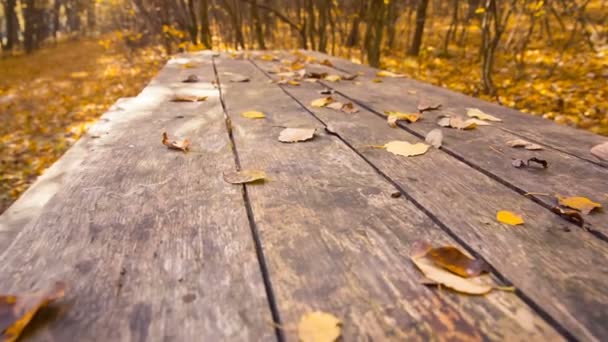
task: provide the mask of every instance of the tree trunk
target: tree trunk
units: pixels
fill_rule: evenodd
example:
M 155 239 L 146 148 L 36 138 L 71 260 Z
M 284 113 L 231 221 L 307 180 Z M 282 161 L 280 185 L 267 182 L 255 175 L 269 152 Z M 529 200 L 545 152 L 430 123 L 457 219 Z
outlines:
M 266 49 L 263 31 L 262 27 L 262 23 L 259 16 L 257 0 L 252 0 L 250 4 L 251 10 L 251 18 L 253 22 L 253 26 L 255 34 L 256 39 L 258 44 L 258 48 L 264 50 Z
M 326 54 L 327 50 L 327 46 L 328 40 L 326 26 L 327 28 L 330 6 L 330 2 L 326 0 L 318 0 L 317 3 L 319 14 L 318 36 L 319 37 L 317 50 Z
M 16 0 L 7 0 L 4 8 L 6 20 L 6 26 L 7 42 L 5 48 L 10 51 L 17 45 L 18 41 L 18 21 L 15 9 L 16 4 Z
M 409 50 L 408 51 L 408 55 L 414 56 L 418 56 L 422 42 L 423 35 L 426 18 L 426 14 L 428 5 L 428 0 L 419 0 L 418 3 L 416 13 L 416 26 L 413 40 Z
M 208 0 L 200 0 L 200 38 L 201 42 L 206 49 L 211 49 L 212 47 L 211 33 L 210 28 L 210 24 L 208 12 Z
M 379 67 L 380 64 L 381 48 L 384 26 L 384 19 L 385 5 L 384 0 L 372 0 L 369 7 L 366 34 L 364 44 L 369 64 L 373 67 Z
M 359 40 L 359 28 L 361 20 L 365 14 L 366 8 L 366 2 L 363 0 L 361 0 L 359 4 L 359 11 L 355 16 L 352 23 L 351 30 L 345 43 L 345 47 L 355 47 Z
M 187 0 L 187 5 L 189 18 L 188 29 L 190 36 L 191 41 L 194 45 L 198 44 L 198 20 L 197 18 L 194 0 Z

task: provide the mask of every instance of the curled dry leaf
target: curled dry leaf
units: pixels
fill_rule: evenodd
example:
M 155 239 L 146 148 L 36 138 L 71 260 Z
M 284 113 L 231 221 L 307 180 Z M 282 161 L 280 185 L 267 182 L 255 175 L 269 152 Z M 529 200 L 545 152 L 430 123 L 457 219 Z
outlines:
M 407 121 L 408 123 L 412 123 L 417 121 L 421 119 L 421 116 L 417 113 L 403 113 L 395 111 L 384 111 L 384 112 L 387 116 L 387 123 L 390 127 L 395 128 L 397 127 L 397 121 Z
M 580 227 L 584 227 L 585 222 L 583 218 L 579 212 L 572 210 L 567 210 L 563 208 L 556 206 L 551 209 L 552 211 L 568 221 L 572 222 Z
M 258 58 L 261 60 L 266 61 L 270 61 L 277 60 L 279 59 L 271 55 L 266 54 L 264 55 L 260 55 Z
M 464 278 L 443 269 L 436 265 L 427 255 L 433 248 L 427 243 L 419 242 L 412 247 L 412 251 L 410 255 L 411 260 L 424 275 L 428 279 L 435 283 L 445 286 L 458 292 L 474 295 L 481 295 L 489 293 L 493 287 L 487 284 L 483 284 L 475 279 L 470 279 Z
M 592 148 L 591 147 L 590 153 L 601 160 L 606 161 L 608 162 L 608 142 L 604 142 L 604 143 L 597 145 Z
M 527 166 L 527 163 L 521 159 L 513 159 L 511 163 L 515 168 L 523 168 Z
M 319 311 L 316 311 L 305 315 L 300 320 L 298 327 L 298 337 L 301 342 L 335 342 L 341 335 L 341 321 L 333 315 L 331 314 Z
M 192 74 L 187 77 L 187 78 L 182 81 L 184 83 L 194 83 L 199 82 L 199 79 L 197 75 Z
M 324 95 L 330 95 L 334 93 L 334 90 L 327 88 L 324 89 L 320 91 L 319 90 L 319 94 Z
M 355 107 L 352 103 L 353 102 L 343 103 L 337 101 L 329 104 L 325 107 L 351 114 L 356 113 L 360 110 L 359 109 Z
M 433 129 L 427 134 L 425 138 L 425 142 L 436 148 L 440 148 L 442 144 L 443 136 L 441 129 Z
M 341 76 L 337 75 L 328 75 L 324 77 L 324 80 L 332 82 L 337 82 L 341 80 Z
M 237 74 L 232 74 L 232 77 L 230 78 L 230 82 L 239 83 L 245 82 L 249 82 L 250 81 L 249 77 L 243 75 Z
M 512 212 L 504 210 L 501 210 L 497 212 L 496 217 L 497 221 L 498 221 L 505 224 L 512 225 L 519 225 L 524 224 L 524 220 L 518 215 Z
M 289 143 L 304 141 L 311 140 L 314 136 L 315 132 L 315 128 L 286 128 L 281 131 L 278 139 L 282 142 Z
M 467 116 L 474 118 L 476 118 L 481 120 L 497 122 L 502 122 L 502 119 L 496 117 L 489 114 L 485 113 L 479 109 L 475 108 L 467 108 Z
M 539 145 L 532 143 L 522 139 L 515 139 L 513 140 L 507 141 L 507 145 L 511 147 L 518 148 L 522 147 L 528 150 L 539 150 L 543 149 L 543 147 Z
M 259 111 L 244 111 L 246 112 L 242 112 L 241 115 L 242 116 L 246 118 L 253 119 L 260 119 L 265 118 L 265 114 Z
M 263 180 L 267 177 L 264 171 L 254 170 L 242 170 L 238 171 L 223 173 L 223 179 L 227 182 L 233 184 L 240 184 L 251 183 L 256 181 Z
M 326 97 L 317 99 L 316 99 L 311 102 L 311 106 L 316 107 L 324 107 L 331 103 L 335 101 L 331 96 Z
M 204 101 L 209 97 L 205 96 L 189 95 L 185 94 L 175 94 L 171 100 L 173 102 L 197 102 Z
M 54 301 L 63 297 L 65 292 L 66 285 L 62 282 L 57 282 L 48 288 L 32 294 L 16 295 L 0 295 L 0 340 L 7 342 L 12 342 L 16 341 L 24 329 L 39 310 Z
M 427 111 L 429 111 L 438 110 L 442 105 L 439 103 L 428 102 L 428 101 L 423 100 L 418 103 L 417 108 L 420 113 Z
M 413 247 L 417 257 L 426 257 L 430 260 L 437 266 L 452 272 L 464 278 L 473 277 L 489 271 L 489 265 L 482 260 L 472 258 L 467 255 L 454 246 L 445 246 L 436 248 L 432 248 L 431 245 L 426 242 L 416 242 Z
M 185 139 L 181 141 L 174 140 L 170 140 L 166 132 L 163 132 L 162 137 L 162 144 L 166 146 L 170 149 L 179 150 L 184 152 L 188 151 L 189 147 L 190 144 L 188 139 Z
M 595 202 L 585 197 L 577 197 L 579 196 L 571 197 L 563 197 L 559 195 L 556 195 L 559 204 L 566 207 L 580 211 L 584 214 L 588 214 L 592 211 L 597 208 L 598 209 L 603 206 L 599 203 Z
M 430 146 L 423 143 L 410 144 L 409 142 L 403 141 L 391 141 L 384 145 L 384 147 L 387 151 L 392 153 L 396 155 L 407 156 L 405 157 L 421 155 L 427 152 Z
M 478 124 L 475 119 L 471 119 L 465 120 L 459 117 L 444 117 L 437 121 L 437 125 L 444 127 L 449 127 L 458 129 L 463 130 L 470 130 L 476 128 Z
M 388 71 L 382 70 L 383 71 L 378 71 L 376 74 L 377 77 L 387 77 L 396 78 L 400 78 L 407 77 L 403 74 L 399 74 Z
M 340 102 L 336 101 L 327 105 L 326 107 L 329 108 L 336 110 L 341 110 L 344 104 Z
M 342 76 L 342 80 L 343 80 L 351 81 L 355 79 L 360 75 L 356 74 L 352 74 L 354 75 Z
M 534 164 L 537 164 L 541 166 L 545 169 L 548 168 L 548 162 L 545 160 L 534 157 L 527 160 L 527 166 L 530 167 Z

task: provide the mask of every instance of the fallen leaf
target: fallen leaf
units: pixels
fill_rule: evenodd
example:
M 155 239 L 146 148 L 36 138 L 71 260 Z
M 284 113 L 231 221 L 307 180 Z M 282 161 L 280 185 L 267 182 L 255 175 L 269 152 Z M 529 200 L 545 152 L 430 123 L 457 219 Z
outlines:
M 341 77 L 338 75 L 328 75 L 324 77 L 324 80 L 332 82 L 337 82 L 341 80 Z
M 442 105 L 439 103 L 430 103 L 426 101 L 423 100 L 418 103 L 417 108 L 420 113 L 427 111 L 431 111 L 439 109 Z
M 331 314 L 319 311 L 316 311 L 305 315 L 300 320 L 298 327 L 298 337 L 300 342 L 335 342 L 341 335 L 341 321 L 333 315 Z
M 188 63 L 182 64 L 181 67 L 187 69 L 189 69 L 198 67 L 198 65 L 199 64 L 190 62 Z
M 194 83 L 199 82 L 199 79 L 197 75 L 191 74 L 193 75 L 190 75 L 185 79 L 181 82 L 186 83 Z
M 343 76 L 342 75 L 342 80 L 344 80 L 351 81 L 355 79 L 360 75 L 356 74 L 353 74 L 355 75 Z
M 372 81 L 372 82 L 377 83 L 382 83 L 382 79 L 378 78 L 374 78 Z
M 306 72 L 305 77 L 308 78 L 317 79 L 321 79 L 325 78 L 328 74 L 326 73 L 308 72 Z
M 478 126 L 490 126 L 493 124 L 489 123 L 489 122 L 474 118 L 470 118 L 472 119 L 467 119 L 466 122 L 473 123 L 477 125 Z
M 385 77 L 400 78 L 407 77 L 403 74 L 399 74 L 388 71 L 382 70 L 383 71 L 378 71 L 376 74 L 377 77 Z
M 242 170 L 240 171 L 235 171 L 231 172 L 223 173 L 223 179 L 227 182 L 233 184 L 241 184 L 250 183 L 265 179 L 266 175 L 264 171 L 254 170 Z
M 13 342 L 17 340 L 24 329 L 39 310 L 54 301 L 63 297 L 66 286 L 64 282 L 57 282 L 48 288 L 32 294 L 16 295 L 0 295 L 0 340 L 7 342 Z
M 401 192 L 397 191 L 392 193 L 391 194 L 391 198 L 397 198 L 401 197 L 402 193 L 401 195 Z
M 559 204 L 569 208 L 578 210 L 584 214 L 588 214 L 592 211 L 597 208 L 601 208 L 602 206 L 601 204 L 593 201 L 585 197 L 563 197 L 559 195 L 556 195 Z
M 185 152 L 187 152 L 189 148 L 189 140 L 187 139 L 181 140 L 183 141 L 170 140 L 166 132 L 163 132 L 162 137 L 162 144 L 166 146 L 170 149 L 179 150 Z
M 450 123 L 451 118 L 449 117 L 442 117 L 444 118 L 440 118 L 437 123 L 439 126 L 446 127 L 451 127 L 451 121 Z
M 502 119 L 496 117 L 489 114 L 485 113 L 479 109 L 475 108 L 467 108 L 467 116 L 478 119 L 487 121 L 502 122 Z
M 515 139 L 513 140 L 507 141 L 507 145 L 511 147 L 517 148 L 522 147 L 528 150 L 539 150 L 543 149 L 543 147 L 539 145 L 532 143 L 522 139 Z
M 243 75 L 237 74 L 232 74 L 232 77 L 230 78 L 230 82 L 239 83 L 245 82 L 249 82 L 250 81 L 249 77 Z
M 324 65 L 329 67 L 333 67 L 333 64 L 327 59 L 322 60 L 319 64 Z
M 596 157 L 604 161 L 608 161 L 608 142 L 604 142 L 604 143 L 597 145 L 592 148 L 591 147 L 590 153 Z
M 421 155 L 427 152 L 430 146 L 423 143 L 410 144 L 409 142 L 403 141 L 391 141 L 383 146 L 387 151 L 392 153 L 396 155 L 407 156 L 405 157 Z
M 301 70 L 305 68 L 305 64 L 300 61 L 295 61 L 291 63 L 290 68 L 291 70 L 296 71 Z
M 261 112 L 257 111 L 244 111 L 246 112 L 242 112 L 241 115 L 242 116 L 246 118 L 253 119 L 260 119 L 265 118 L 265 114 Z
M 204 101 L 209 97 L 205 96 L 189 95 L 185 94 L 175 94 L 171 100 L 173 102 L 197 102 Z
M 281 131 L 278 139 L 282 142 L 289 143 L 304 141 L 311 140 L 314 136 L 315 132 L 315 128 L 286 128 Z
M 440 126 L 445 127 L 449 127 L 458 129 L 463 130 L 469 130 L 473 129 L 477 127 L 477 122 L 473 119 L 464 120 L 459 117 L 444 117 L 439 119 L 437 123 Z
M 295 80 L 289 80 L 288 79 L 287 84 L 294 86 L 299 86 L 300 84 L 301 83 Z
M 319 90 L 319 94 L 324 95 L 330 95 L 334 93 L 334 90 L 326 88 L 324 89 L 320 91 Z
M 311 106 L 316 107 L 324 107 L 331 103 L 335 101 L 331 96 L 326 97 L 314 100 L 311 102 Z
M 465 278 L 473 277 L 489 271 L 489 265 L 482 260 L 478 259 L 474 259 L 465 254 L 457 248 L 453 246 L 445 246 L 443 247 L 433 248 L 427 251 L 426 257 L 434 263 L 435 265 L 440 267 Z
M 422 117 L 417 113 L 410 113 L 412 114 L 398 112 L 396 111 L 384 111 L 384 112 L 387 116 L 387 122 L 389 126 L 394 128 L 397 127 L 397 121 L 406 121 L 410 123 L 412 123 L 417 121 Z
M 517 168 L 523 168 L 527 166 L 526 162 L 521 159 L 513 159 L 511 163 L 512 165 L 513 166 Z
M 527 166 L 530 167 L 532 162 L 540 165 L 544 168 L 548 168 L 548 162 L 545 160 L 534 157 L 527 160 Z
M 498 221 L 505 224 L 512 225 L 519 225 L 524 224 L 524 220 L 518 215 L 512 212 L 504 210 L 502 210 L 497 212 L 496 217 L 497 221 Z
M 336 110 L 341 110 L 344 104 L 340 102 L 336 101 L 331 103 L 325 106 L 328 108 L 330 108 Z
M 425 142 L 435 147 L 436 148 L 440 148 L 442 144 L 443 134 L 441 130 L 442 129 L 433 129 L 427 134 L 425 138 Z
M 583 218 L 579 212 L 572 210 L 566 210 L 562 208 L 558 207 L 553 207 L 551 210 L 563 218 L 581 227 L 583 227 L 585 223 L 584 219 Z
M 264 61 L 272 61 L 276 59 L 277 59 L 277 58 L 271 55 L 262 55 L 258 57 L 260 59 Z
M 409 255 L 411 260 L 424 275 L 428 279 L 434 282 L 442 285 L 459 292 L 474 295 L 481 295 L 489 293 L 492 289 L 492 286 L 478 282 L 472 279 L 463 278 L 441 268 L 434 264 L 432 260 L 427 257 L 430 247 L 425 246 L 424 249 L 420 250 L 416 247 L 412 247 L 412 253 Z
M 352 104 L 352 102 L 347 102 L 349 103 L 346 103 L 342 106 L 341 111 L 351 114 L 359 112 L 359 109 Z

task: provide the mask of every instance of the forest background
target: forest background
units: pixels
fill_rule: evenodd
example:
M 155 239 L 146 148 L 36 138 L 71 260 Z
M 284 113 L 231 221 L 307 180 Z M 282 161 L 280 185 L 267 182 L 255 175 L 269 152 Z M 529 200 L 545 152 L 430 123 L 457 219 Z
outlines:
M 135 96 L 159 70 L 172 53 L 205 49 L 232 51 L 250 49 L 313 49 L 399 73 L 417 79 L 600 134 L 608 136 L 608 0 L 135 0 L 0 0 L 0 214 L 48 167 L 56 160 L 120 97 Z

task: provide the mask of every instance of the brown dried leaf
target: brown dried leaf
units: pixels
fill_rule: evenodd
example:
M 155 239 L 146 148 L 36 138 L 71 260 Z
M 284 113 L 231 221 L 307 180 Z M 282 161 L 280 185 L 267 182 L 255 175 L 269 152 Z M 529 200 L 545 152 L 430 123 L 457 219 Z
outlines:
M 522 139 L 515 139 L 513 140 L 507 141 L 507 145 L 511 147 L 517 148 L 522 147 L 528 150 L 539 150 L 543 149 L 543 147 L 539 145 L 532 143 Z
M 0 340 L 7 342 L 12 342 L 16 341 L 24 329 L 39 310 L 54 301 L 63 297 L 66 286 L 64 282 L 57 282 L 48 288 L 32 294 L 16 295 L 0 295 Z
M 327 59 L 325 59 L 320 62 L 319 63 L 319 64 L 324 65 L 329 67 L 333 67 L 333 64 Z
M 437 110 L 442 106 L 440 103 L 436 103 L 430 102 L 423 100 L 421 100 L 418 104 L 417 108 L 420 113 L 427 111 L 430 111 Z
M 478 259 L 474 259 L 465 254 L 457 248 L 452 246 L 446 246 L 430 249 L 425 256 L 430 259 L 434 264 L 465 278 L 477 276 L 484 272 L 489 272 L 489 266 L 482 260 Z
M 579 212 L 572 210 L 566 210 L 562 208 L 558 207 L 553 207 L 551 210 L 555 213 L 559 215 L 563 218 L 570 222 L 574 223 L 580 227 L 584 227 L 585 222 L 583 218 Z
M 199 82 L 199 79 L 197 75 L 192 74 L 187 77 L 187 78 L 182 81 L 184 83 L 194 83 Z
M 185 152 L 187 152 L 189 148 L 189 140 L 187 139 L 181 140 L 183 141 L 170 140 L 166 132 L 163 132 L 162 137 L 162 144 L 166 146 L 170 149 L 179 150 Z
M 407 121 L 408 123 L 412 123 L 417 121 L 422 117 L 417 113 L 403 113 L 395 111 L 384 111 L 384 112 L 387 116 L 387 122 L 389 126 L 393 128 L 397 127 L 397 121 Z

